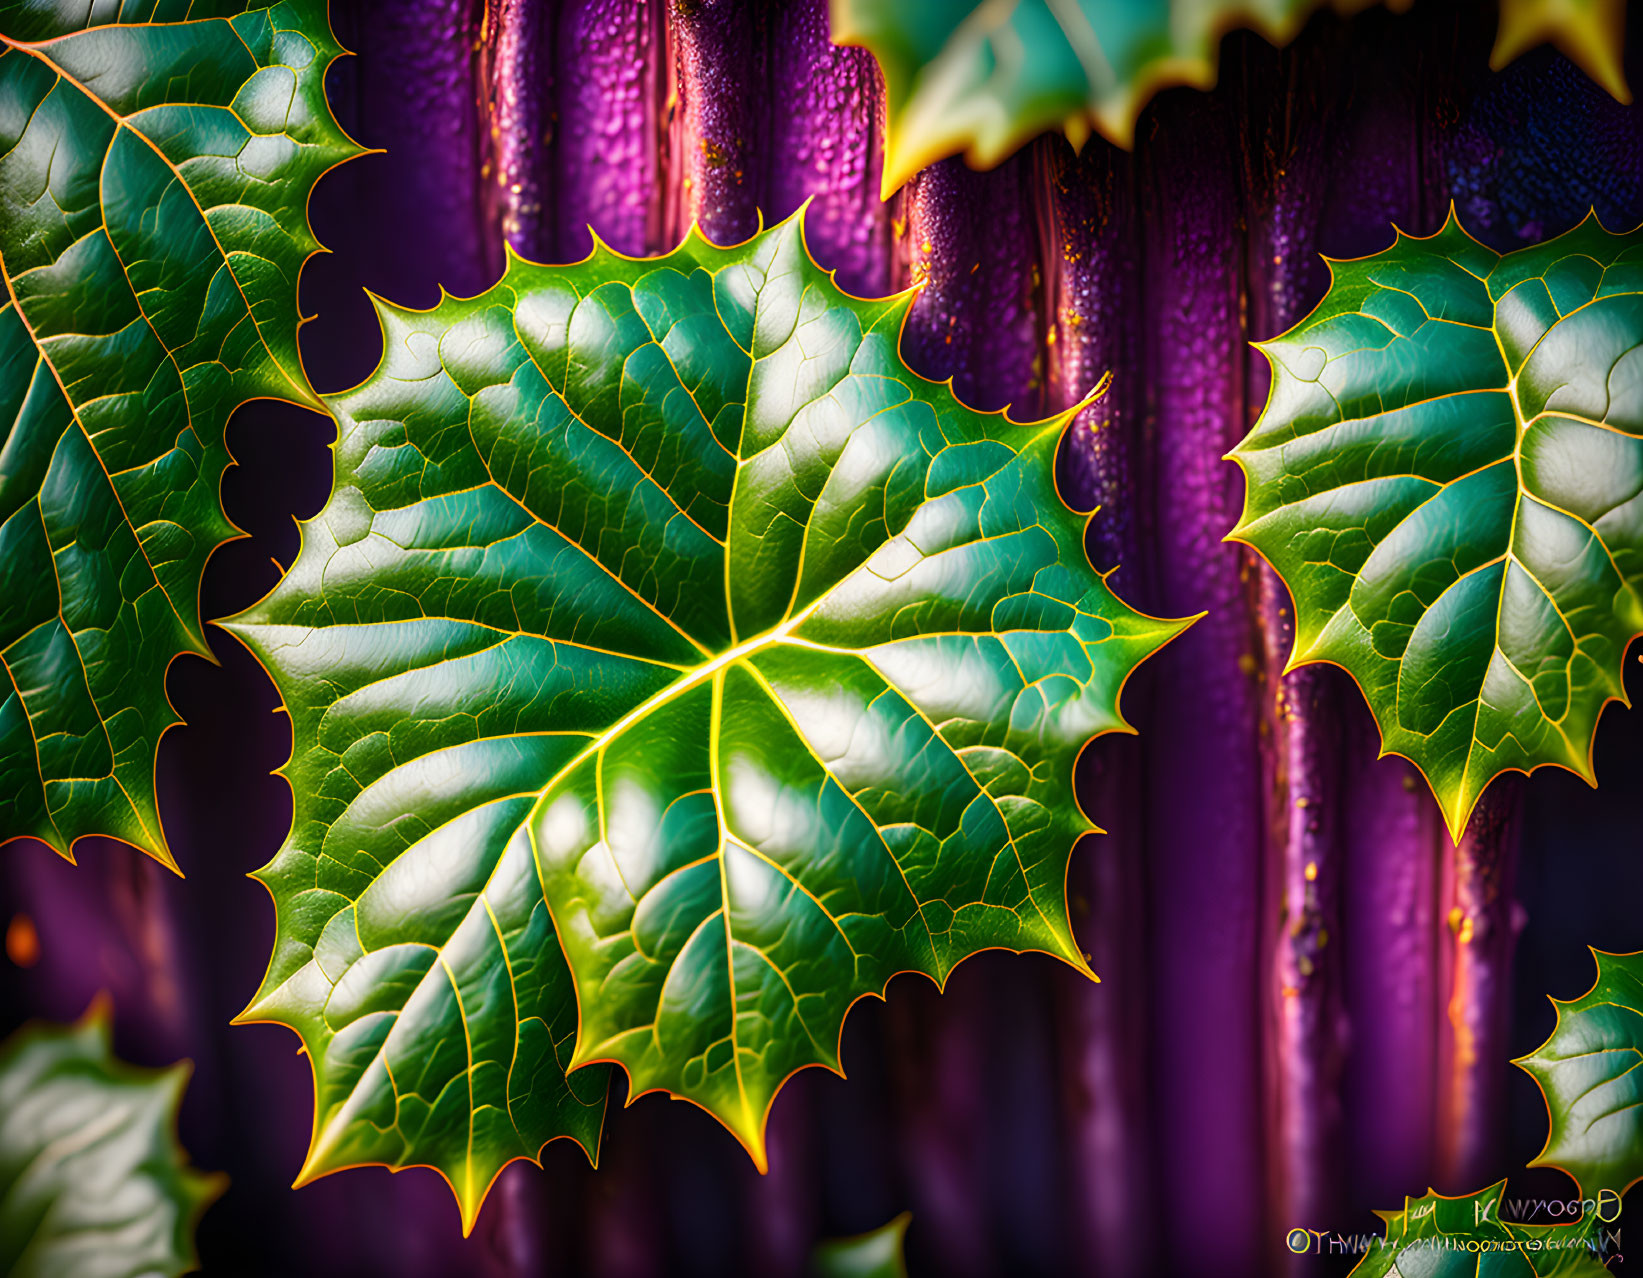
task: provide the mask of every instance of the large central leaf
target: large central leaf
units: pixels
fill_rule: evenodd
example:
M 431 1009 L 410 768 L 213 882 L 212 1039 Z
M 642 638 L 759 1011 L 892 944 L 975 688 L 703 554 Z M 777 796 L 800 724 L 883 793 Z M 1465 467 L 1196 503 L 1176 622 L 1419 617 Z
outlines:
M 850 1005 L 905 969 L 942 981 L 962 958 L 986 947 L 1046 951 L 1087 971 L 1069 928 L 1064 890 L 1071 846 L 1089 826 L 1072 797 L 1074 757 L 1094 733 L 1125 729 L 1116 701 L 1128 672 L 1185 625 L 1145 618 L 1118 601 L 1084 556 L 1084 522 L 1058 500 L 1052 466 L 1067 416 L 1031 426 L 972 411 L 901 365 L 896 343 L 910 298 L 850 299 L 810 260 L 796 219 L 727 250 L 694 236 L 669 257 L 634 261 L 603 249 L 571 268 L 512 261 L 495 289 L 418 314 L 380 304 L 386 357 L 364 386 L 337 400 L 336 488 L 288 575 L 266 600 L 229 623 L 276 676 L 294 721 L 295 829 L 263 877 L 278 902 L 279 942 L 266 985 L 248 1014 L 297 1026 L 315 1063 L 320 1104 L 310 1173 L 365 1159 L 430 1162 L 452 1177 L 470 1222 L 486 1183 L 504 1163 L 565 1132 L 592 1143 L 598 1111 L 578 1110 L 559 1069 L 605 1059 L 628 1069 L 635 1093 L 662 1088 L 713 1112 L 763 1164 L 763 1122 L 784 1078 L 808 1064 L 838 1067 L 839 1032 Z
M 202 573 L 211 552 L 235 532 L 218 503 L 229 416 L 245 400 L 273 396 L 320 408 L 297 357 L 297 276 L 318 245 L 307 224 L 307 197 L 323 172 L 359 151 L 336 124 L 324 100 L 324 71 L 338 53 L 321 0 L 266 3 L 59 5 L 0 0 L 0 446 L 0 840 L 33 835 L 68 856 L 74 840 L 89 834 L 115 835 L 171 865 L 155 804 L 154 771 L 159 737 L 176 720 L 163 691 L 167 666 L 182 651 L 208 655 L 197 602 Z
M 1232 454 L 1249 480 L 1245 512 L 1232 536 L 1257 548 L 1280 573 L 1296 600 L 1293 664 L 1323 660 L 1344 666 L 1361 685 L 1379 723 L 1385 749 L 1411 758 L 1430 781 L 1456 838 L 1484 787 L 1501 771 L 1557 764 L 1592 780 L 1591 746 L 1598 715 L 1610 699 L 1624 699 L 1620 662 L 1643 617 L 1643 234 L 1609 235 L 1593 217 L 1564 236 L 1502 256 L 1471 239 L 1452 217 L 1439 234 L 1422 240 L 1399 234 L 1392 248 L 1366 259 L 1330 263 L 1334 282 L 1318 309 L 1288 332 L 1261 346 L 1274 367 L 1271 398 L 1252 432 Z

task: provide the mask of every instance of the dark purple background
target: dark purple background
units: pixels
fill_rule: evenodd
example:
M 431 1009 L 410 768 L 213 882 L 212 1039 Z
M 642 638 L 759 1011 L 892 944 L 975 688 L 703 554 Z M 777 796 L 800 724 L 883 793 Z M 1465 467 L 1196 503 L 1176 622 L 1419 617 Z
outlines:
M 598 1173 L 567 1142 L 507 1171 L 466 1243 L 447 1189 L 432 1172 L 350 1171 L 291 1193 L 312 1120 L 309 1072 L 285 1029 L 226 1025 L 256 988 L 273 934 L 267 893 L 244 875 L 267 860 L 286 831 L 288 729 L 266 677 L 227 635 L 212 640 L 223 666 L 178 662 L 168 687 L 183 719 L 160 751 L 161 803 L 182 881 L 121 846 L 87 840 L 75 869 L 33 843 L 0 851 L 0 920 L 25 911 L 40 928 L 42 960 L 27 970 L 0 962 L 1 1029 L 32 1015 L 73 1017 L 100 987 L 114 993 L 118 1048 L 134 1061 L 195 1060 L 181 1133 L 196 1162 L 233 1178 L 199 1234 L 208 1275 L 779 1274 L 797 1272 L 815 1239 L 870 1228 L 909 1208 L 914 1274 L 1254 1275 L 1276 1272 L 1289 1225 L 1356 1233 L 1434 1179 L 1452 1193 L 1513 1171 L 1512 1194 L 1569 1197 L 1557 1172 L 1521 1173 L 1546 1132 L 1539 1092 L 1503 1058 L 1535 1047 L 1553 1022 L 1544 994 L 1578 995 L 1592 976 L 1585 948 L 1643 949 L 1643 740 L 1630 713 L 1609 710 L 1596 743 L 1602 790 L 1550 771 L 1525 786 L 1515 893 L 1527 917 L 1499 1004 L 1502 1040 L 1475 1092 L 1483 1123 L 1464 1160 L 1473 1183 L 1441 1184 L 1458 1123 L 1440 1101 L 1450 960 L 1432 804 L 1398 761 L 1374 762 L 1372 723 L 1338 671 L 1289 676 L 1294 722 L 1273 746 L 1273 666 L 1283 647 L 1282 593 L 1221 537 L 1237 512 L 1239 479 L 1219 458 L 1261 407 L 1265 370 L 1245 346 L 1304 315 L 1328 282 L 1316 253 L 1350 257 L 1385 247 L 1389 221 L 1429 234 L 1453 197 L 1469 229 L 1502 250 L 1567 229 L 1593 204 L 1615 230 L 1643 215 L 1643 124 L 1550 49 L 1488 73 L 1494 6 L 1425 3 L 1409 16 L 1320 17 L 1282 54 L 1247 34 L 1228 38 L 1216 92 L 1166 91 L 1141 119 L 1134 155 L 1047 138 L 986 176 L 945 161 L 887 206 L 877 200 L 877 76 L 864 53 L 830 48 L 820 0 L 761 5 L 682 0 L 671 14 L 643 0 L 375 0 L 338 7 L 337 34 L 357 53 L 329 75 L 338 117 L 363 144 L 388 148 L 324 179 L 311 209 L 326 255 L 304 274 L 307 370 L 323 392 L 355 384 L 374 366 L 379 339 L 361 285 L 410 306 L 486 287 L 500 271 L 502 237 L 549 261 L 586 252 L 586 222 L 627 253 L 664 249 L 692 218 L 729 241 L 813 194 L 811 247 L 856 292 L 926 283 L 904 342 L 909 362 L 986 407 L 1013 400 L 1020 416 L 1074 402 L 1108 366 L 1116 385 L 1069 437 L 1063 491 L 1102 505 L 1091 552 L 1138 607 L 1214 614 L 1132 681 L 1125 704 L 1142 737 L 1105 739 L 1086 753 L 1082 796 L 1109 835 L 1081 846 L 1072 879 L 1075 919 L 1105 983 L 1093 989 L 1045 957 L 984 954 L 954 975 L 945 998 L 913 976 L 855 1011 L 843 1040 L 848 1081 L 809 1070 L 775 1104 L 768 1178 L 702 1112 L 655 1097 L 610 1114 Z M 217 553 L 205 578 L 205 615 L 237 612 L 271 586 L 329 487 L 328 418 L 262 402 L 235 415 L 224 504 L 250 536 Z M 1280 1023 L 1271 992 L 1297 959 L 1277 922 L 1280 894 L 1305 857 L 1323 865 L 1306 945 L 1317 966 L 1293 1021 Z M 1297 1272 L 1346 1273 L 1340 1257 Z

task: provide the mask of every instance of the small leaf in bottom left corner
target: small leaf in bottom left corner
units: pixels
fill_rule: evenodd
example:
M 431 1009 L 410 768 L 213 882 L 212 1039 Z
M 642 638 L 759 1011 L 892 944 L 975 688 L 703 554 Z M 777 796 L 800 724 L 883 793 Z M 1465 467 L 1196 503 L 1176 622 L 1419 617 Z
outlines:
M 201 1214 L 226 1188 L 226 1177 L 193 1169 L 176 1138 L 177 1110 L 191 1070 L 186 1061 L 161 1070 L 140 1069 L 118 1060 L 112 1053 L 107 1003 L 99 999 L 75 1025 L 29 1024 L 0 1045 L 0 1272 L 12 1278 L 175 1278 L 198 1268 L 193 1234 Z

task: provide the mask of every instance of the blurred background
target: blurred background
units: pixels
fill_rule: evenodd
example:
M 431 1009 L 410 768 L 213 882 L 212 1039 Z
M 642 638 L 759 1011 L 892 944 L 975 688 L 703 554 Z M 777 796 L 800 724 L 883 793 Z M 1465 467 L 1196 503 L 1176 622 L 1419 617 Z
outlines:
M 1593 208 L 1613 231 L 1643 219 L 1643 109 L 1619 104 L 1550 46 L 1490 72 L 1496 4 L 1418 0 L 1408 13 L 1320 14 L 1281 52 L 1246 32 L 1226 37 L 1215 91 L 1165 90 L 1142 115 L 1133 152 L 1045 137 L 987 174 L 947 159 L 881 203 L 882 85 L 870 54 L 830 44 L 826 0 L 338 0 L 333 25 L 350 50 L 328 79 L 338 119 L 372 154 L 325 177 L 310 208 L 325 254 L 303 274 L 303 358 L 322 393 L 353 386 L 375 366 L 380 336 L 362 288 L 414 307 L 488 287 L 502 272 L 504 241 L 539 261 L 575 261 L 598 235 L 630 255 L 668 249 L 693 219 L 723 243 L 791 213 L 808 196 L 811 252 L 857 294 L 923 285 L 903 339 L 907 362 L 975 404 L 1029 417 L 1075 403 L 1111 368 L 1113 391 L 1077 421 L 1062 450 L 1063 493 L 1092 507 L 1091 556 L 1132 604 L 1158 615 L 1212 614 L 1131 680 L 1124 707 L 1141 735 L 1101 739 L 1083 755 L 1079 796 L 1107 835 L 1086 838 L 1072 865 L 1073 919 L 1104 983 L 1093 987 L 1047 957 L 984 953 L 954 974 L 945 997 L 914 975 L 856 1009 L 843 1036 L 847 1080 L 807 1070 L 776 1101 L 767 1177 L 705 1113 L 655 1095 L 623 1111 L 618 1074 L 598 1172 L 566 1141 L 505 1172 L 466 1242 L 448 1189 L 432 1171 L 351 1170 L 292 1193 L 313 1117 L 310 1071 L 284 1028 L 227 1026 L 256 988 L 273 939 L 272 904 L 247 874 L 270 858 L 289 825 L 288 726 L 269 680 L 226 633 L 212 638 L 221 665 L 178 661 L 167 686 L 182 719 L 160 749 L 161 807 L 182 880 L 122 844 L 82 841 L 77 868 L 30 842 L 0 852 L 0 1031 L 37 1016 L 68 1020 L 108 989 L 120 1053 L 145 1065 L 194 1059 L 181 1136 L 197 1165 L 232 1177 L 199 1233 L 207 1275 L 776 1275 L 802 1272 L 813 1244 L 912 1212 L 908 1262 L 916 1274 L 1345 1275 L 1354 1256 L 1289 1257 L 1282 1244 L 1290 1227 L 1360 1235 L 1407 1194 L 1473 1191 L 1510 1173 L 1512 1196 L 1573 1197 L 1561 1173 L 1522 1170 L 1546 1137 L 1540 1093 L 1507 1059 L 1537 1047 L 1554 1023 L 1546 995 L 1578 996 L 1595 974 L 1587 949 L 1643 949 L 1643 732 L 1622 707 L 1605 713 L 1595 747 L 1601 790 L 1553 770 L 1495 783 L 1457 851 L 1414 769 L 1376 756 L 1372 719 L 1344 673 L 1324 667 L 1279 677 L 1288 648 L 1287 596 L 1248 552 L 1219 541 L 1238 515 L 1242 480 L 1221 457 L 1251 425 L 1266 397 L 1265 360 L 1247 345 L 1294 324 L 1328 287 L 1320 255 L 1359 256 L 1440 227 L 1452 201 L 1467 230 L 1502 252 L 1562 232 Z M 224 505 L 249 536 L 217 552 L 205 577 L 204 615 L 238 612 L 271 587 L 328 490 L 331 420 L 287 405 L 253 403 L 234 417 Z M 1636 21 L 1625 69 L 1643 83 Z

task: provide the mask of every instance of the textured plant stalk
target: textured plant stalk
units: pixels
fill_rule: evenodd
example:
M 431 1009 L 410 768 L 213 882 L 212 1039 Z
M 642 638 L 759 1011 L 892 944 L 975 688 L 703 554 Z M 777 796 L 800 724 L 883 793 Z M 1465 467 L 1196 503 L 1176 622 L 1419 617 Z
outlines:
M 769 104 L 764 98 L 766 45 L 759 33 L 765 11 L 737 0 L 693 0 L 688 4 L 671 4 L 668 10 L 669 31 L 674 52 L 673 75 L 669 96 L 668 164 L 670 239 L 676 241 L 694 221 L 714 241 L 725 245 L 746 239 L 758 229 L 760 129 Z
M 1337 818 L 1343 767 L 1335 677 L 1318 666 L 1282 673 L 1293 646 L 1294 622 L 1290 593 L 1268 565 L 1249 564 L 1255 615 L 1261 635 L 1259 740 L 1265 801 L 1263 980 L 1269 1200 L 1265 1241 L 1275 1270 L 1310 1273 L 1317 1261 L 1282 1249 L 1277 1241 L 1295 1226 L 1321 1229 L 1338 1219 L 1342 1193 L 1340 1080 L 1347 1052 L 1342 992 L 1339 905 L 1344 859 Z M 1247 236 L 1247 313 L 1252 335 L 1264 339 L 1285 331 L 1308 312 L 1328 286 L 1316 243 L 1326 190 L 1327 159 L 1333 133 L 1332 92 L 1321 60 L 1241 36 L 1224 50 L 1224 76 L 1233 81 L 1244 137 Z M 1251 426 L 1266 402 L 1271 371 L 1263 354 L 1250 350 L 1246 420 Z
M 634 257 L 672 248 L 666 217 L 663 108 L 671 71 L 662 0 L 564 0 L 558 17 L 555 66 L 556 116 L 553 124 L 554 260 L 580 260 L 591 248 L 590 225 L 609 246 Z
M 1506 1082 L 1509 1058 L 1512 955 L 1525 917 L 1513 894 L 1524 777 L 1509 774 L 1496 780 L 1481 797 L 1455 850 L 1446 892 L 1450 985 L 1441 1055 L 1440 1128 L 1436 1187 L 1445 1192 L 1468 1192 L 1459 1186 L 1484 1184 L 1502 1161 Z
M 489 267 L 500 264 L 488 222 L 489 200 L 482 175 L 485 148 L 477 61 L 481 47 L 482 0 L 367 0 L 356 6 L 333 6 L 333 24 L 344 45 L 355 50 L 369 44 L 371 57 L 341 62 L 337 70 L 354 77 L 350 116 L 344 125 L 388 151 L 384 159 L 369 159 L 341 172 L 362 185 L 374 179 L 357 171 L 368 164 L 392 166 L 396 193 L 416 208 L 416 216 L 395 218 L 375 228 L 360 246 L 375 276 L 418 281 L 413 296 L 396 295 L 401 304 L 431 305 L 421 281 L 431 279 L 459 296 L 477 293 L 495 278 Z
M 1340 819 L 1345 838 L 1347 865 L 1343 896 L 1346 1002 L 1351 1011 L 1351 1053 L 1344 1088 L 1351 1195 L 1354 1202 L 1393 1204 L 1433 1183 L 1438 1033 L 1443 998 L 1437 960 L 1442 823 L 1426 782 L 1408 762 L 1394 757 L 1373 762 L 1379 735 L 1354 689 L 1342 711 L 1349 721 L 1343 734 L 1356 764 L 1347 774 Z
M 1173 646 L 1170 678 L 1159 681 L 1149 749 L 1164 764 L 1149 775 L 1148 832 L 1152 886 L 1153 1007 L 1191 1009 L 1153 1018 L 1158 1155 L 1171 1202 L 1192 1204 L 1194 1229 L 1163 1232 L 1163 1270 L 1244 1278 L 1260 1273 L 1263 1228 L 1259 981 L 1260 851 L 1264 818 L 1257 736 L 1256 633 L 1245 596 L 1243 551 L 1220 542 L 1237 518 L 1240 487 L 1235 469 L 1219 460 L 1244 432 L 1245 372 L 1241 311 L 1237 176 L 1225 118 L 1200 98 L 1178 95 L 1158 102 L 1145 144 L 1142 219 L 1145 229 L 1146 375 L 1153 394 L 1157 588 L 1154 610 L 1170 615 L 1210 612 Z
M 1092 743 L 1080 761 L 1079 799 L 1107 832 L 1081 840 L 1069 870 L 1069 898 L 1075 932 L 1102 984 L 1057 981 L 1055 1015 L 1060 1057 L 1063 1136 L 1068 1148 L 1067 1209 L 1080 1251 L 1101 1258 L 1101 1272 L 1115 1278 L 1145 1274 L 1150 1268 L 1153 1211 L 1147 1121 L 1149 1101 L 1142 1055 L 1135 1046 L 1145 1041 L 1150 973 L 1146 955 L 1142 759 L 1133 739 L 1109 736 Z M 1122 592 L 1147 581 L 1141 556 L 1139 452 L 1145 390 L 1133 374 L 1139 350 L 1130 316 L 1139 304 L 1139 239 L 1133 216 L 1134 176 L 1132 156 L 1093 139 L 1078 157 L 1057 138 L 1035 148 L 1047 351 L 1047 410 L 1060 411 L 1080 402 L 1110 371 L 1117 370 L 1104 395 L 1076 417 L 1061 452 L 1058 480 L 1063 496 L 1076 509 L 1100 508 L 1089 529 L 1092 560 Z M 1130 688 L 1123 707 L 1132 720 L 1145 715 Z
M 1013 420 L 1029 420 L 1040 411 L 1044 382 L 1036 217 L 1032 201 L 1032 163 L 1029 153 L 1019 153 L 997 169 L 978 174 L 953 158 L 924 169 L 906 188 L 901 208 L 900 263 L 907 283 L 921 287 L 904 330 L 903 353 L 911 369 L 938 381 L 952 376 L 955 393 L 968 405 L 990 411 L 1010 406 Z
M 809 198 L 805 232 L 811 253 L 826 268 L 837 270 L 840 287 L 861 296 L 881 296 L 892 290 L 891 205 L 879 199 L 878 183 L 883 151 L 883 90 L 877 63 L 865 49 L 836 46 L 829 39 L 828 0 L 791 0 L 770 8 L 768 46 L 770 101 L 765 118 L 766 136 L 760 162 L 763 207 L 767 223 L 787 217 Z
M 487 126 L 481 174 L 490 203 L 486 225 L 522 255 L 539 261 L 552 254 L 554 221 L 547 155 L 554 109 L 554 54 L 551 7 L 536 0 L 487 0 L 481 34 L 480 89 Z M 500 275 L 502 262 L 492 234 L 488 265 L 493 275 Z

